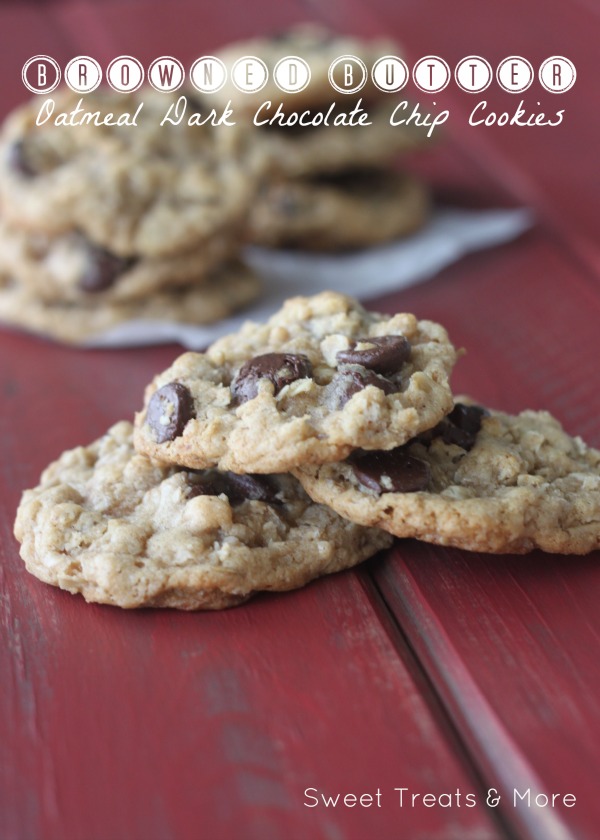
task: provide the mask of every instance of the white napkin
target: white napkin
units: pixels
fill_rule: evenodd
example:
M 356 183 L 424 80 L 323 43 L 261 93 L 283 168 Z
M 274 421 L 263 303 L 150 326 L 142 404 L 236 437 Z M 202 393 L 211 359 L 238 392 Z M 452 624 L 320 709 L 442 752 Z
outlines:
M 411 237 L 386 245 L 347 255 L 325 255 L 269 250 L 251 246 L 244 253 L 245 260 L 265 279 L 264 295 L 253 305 L 238 315 L 207 326 L 196 326 L 173 322 L 135 320 L 121 324 L 85 343 L 90 347 L 122 347 L 177 342 L 189 349 L 201 349 L 220 336 L 236 330 L 246 320 L 263 321 L 276 311 L 287 298 L 296 295 L 311 295 L 327 289 L 344 292 L 364 299 L 395 291 L 426 280 L 467 253 L 512 240 L 532 225 L 532 214 L 526 209 L 473 211 L 445 208 L 436 211 L 427 225 Z

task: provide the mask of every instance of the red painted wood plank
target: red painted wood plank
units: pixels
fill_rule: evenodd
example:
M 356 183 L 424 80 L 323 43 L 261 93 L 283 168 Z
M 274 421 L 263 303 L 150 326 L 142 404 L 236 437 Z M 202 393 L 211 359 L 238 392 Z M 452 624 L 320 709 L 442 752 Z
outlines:
M 395 555 L 377 567 L 376 579 L 432 679 L 490 785 L 495 786 L 503 797 L 500 809 L 527 836 L 538 838 L 596 838 L 600 815 L 596 792 L 597 746 L 600 729 L 598 646 L 600 627 L 595 619 L 597 596 L 597 557 L 581 558 L 527 557 L 490 557 L 417 544 L 400 545 Z M 535 795 L 570 794 L 577 798 L 574 807 L 534 808 L 520 798 L 529 790 Z

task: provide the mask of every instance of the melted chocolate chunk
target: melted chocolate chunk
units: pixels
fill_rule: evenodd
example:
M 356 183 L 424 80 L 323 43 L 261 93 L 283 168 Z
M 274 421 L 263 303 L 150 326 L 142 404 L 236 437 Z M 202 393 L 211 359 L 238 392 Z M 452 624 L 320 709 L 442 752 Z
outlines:
M 398 392 L 399 386 L 369 370 L 359 366 L 341 365 L 331 382 L 326 389 L 326 404 L 335 411 L 343 408 L 353 395 L 371 385 L 383 390 L 386 395 Z
M 181 435 L 187 423 L 194 415 L 193 399 L 187 387 L 177 382 L 171 382 L 155 392 L 149 402 L 146 418 L 148 424 L 154 433 L 156 442 L 161 443 L 173 440 Z
M 478 433 L 481 427 L 482 418 L 489 413 L 480 406 L 469 406 L 458 403 L 442 423 L 441 436 L 445 444 L 454 444 L 468 451 L 473 447 Z
M 473 447 L 480 429 L 482 418 L 490 415 L 487 410 L 479 406 L 473 406 L 457 403 L 451 413 L 445 418 L 433 429 L 419 435 L 418 440 L 425 445 L 429 445 L 434 438 L 441 437 L 444 443 L 456 445 L 468 451 Z
M 79 281 L 80 290 L 91 293 L 103 291 L 113 286 L 120 276 L 135 264 L 135 258 L 126 258 L 120 257 L 90 242 L 83 237 L 85 244 L 87 266 Z
M 253 358 L 244 363 L 238 372 L 231 385 L 231 393 L 238 404 L 254 399 L 258 393 L 258 384 L 261 379 L 268 379 L 273 383 L 275 395 L 285 386 L 295 381 L 312 375 L 312 367 L 308 358 L 302 354 L 267 353 Z
M 409 455 L 405 447 L 400 447 L 394 450 L 386 451 L 368 452 L 353 458 L 351 463 L 354 472 L 360 483 L 367 488 L 375 491 L 379 494 L 394 492 L 400 493 L 421 491 L 426 489 L 429 483 L 431 475 L 429 464 L 421 459 Z
M 256 500 L 272 505 L 278 505 L 279 501 L 276 496 L 277 490 L 271 483 L 268 477 L 261 475 L 239 475 L 231 472 L 204 471 L 200 472 L 190 472 L 190 499 L 199 495 L 207 495 L 214 496 L 225 494 L 233 506 L 248 500 Z
M 15 142 L 9 147 L 8 154 L 8 163 L 13 172 L 26 178 L 32 178 L 36 176 L 37 172 L 30 159 L 27 153 L 27 148 L 23 139 Z
M 480 430 L 483 417 L 489 416 L 489 412 L 483 407 L 476 405 L 466 405 L 458 402 L 446 419 L 462 430 L 471 434 L 476 435 Z
M 410 357 L 411 346 L 408 340 L 403 336 L 389 336 L 359 339 L 351 342 L 348 350 L 339 351 L 336 356 L 338 362 L 345 364 L 358 364 L 383 375 L 396 373 Z M 355 349 L 359 343 L 369 343 L 371 347 L 359 350 Z

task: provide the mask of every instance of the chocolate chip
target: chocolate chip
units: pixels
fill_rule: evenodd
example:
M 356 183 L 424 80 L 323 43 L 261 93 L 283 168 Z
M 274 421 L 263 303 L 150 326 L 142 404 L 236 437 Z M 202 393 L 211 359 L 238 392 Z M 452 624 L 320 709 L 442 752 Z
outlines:
M 33 165 L 29 155 L 27 153 L 27 148 L 24 140 L 20 140 L 13 143 L 8 150 L 8 165 L 17 174 L 26 178 L 32 178 L 37 175 L 37 171 Z
M 489 416 L 489 411 L 482 407 L 477 405 L 466 405 L 461 403 L 457 403 L 452 411 L 446 418 L 459 428 L 471 434 L 476 435 L 480 430 L 483 417 Z
M 386 395 L 398 392 L 399 386 L 387 379 L 361 366 L 341 365 L 330 383 L 326 386 L 325 399 L 327 406 L 334 410 L 339 410 L 343 408 L 353 395 L 371 385 L 383 390 Z
M 147 423 L 154 432 L 156 441 L 160 443 L 173 440 L 181 435 L 187 423 L 194 415 L 193 399 L 187 387 L 177 382 L 171 382 L 155 392 L 150 400 L 147 411 Z
M 190 488 L 189 497 L 191 498 L 201 495 L 215 496 L 225 494 L 232 505 L 240 504 L 246 500 L 256 500 L 272 505 L 279 504 L 276 488 L 272 485 L 268 477 L 261 475 L 240 475 L 230 472 L 220 472 L 212 470 L 195 472 L 189 472 Z
M 478 433 L 481 427 L 481 419 L 489 412 L 478 406 L 469 406 L 458 403 L 450 414 L 442 422 L 441 436 L 445 444 L 454 444 L 468 451 L 473 447 Z
M 394 450 L 370 452 L 358 456 L 352 459 L 352 468 L 360 483 L 367 488 L 375 491 L 380 494 L 391 492 L 414 492 L 425 490 L 429 483 L 431 474 L 429 464 L 421 459 L 411 456 L 403 446 Z
M 82 236 L 85 245 L 86 255 L 86 268 L 79 280 L 79 286 L 81 290 L 91 293 L 99 292 L 110 288 L 122 274 L 126 272 L 135 262 L 135 258 L 126 258 L 120 257 L 90 242 Z
M 240 404 L 255 398 L 258 393 L 258 384 L 261 379 L 267 379 L 273 383 L 275 395 L 285 386 L 295 381 L 312 375 L 312 367 L 308 358 L 302 354 L 267 353 L 253 358 L 244 363 L 235 377 L 231 385 L 231 391 L 234 398 Z
M 276 495 L 276 490 L 266 476 L 249 474 L 243 475 L 228 472 L 224 474 L 229 488 L 225 491 L 232 503 L 240 503 L 247 499 L 259 501 L 269 504 L 273 504 L 277 502 Z
M 339 351 L 336 355 L 338 362 L 348 364 L 358 364 L 381 374 L 392 374 L 398 371 L 401 367 L 410 357 L 411 346 L 408 340 L 403 336 L 389 336 L 358 339 L 351 342 L 348 350 Z M 360 342 L 373 346 L 359 350 L 355 349 Z
M 480 406 L 457 403 L 451 413 L 445 418 L 433 429 L 419 435 L 419 441 L 425 445 L 429 445 L 435 437 L 441 437 L 444 443 L 451 445 L 456 445 L 468 451 L 473 447 L 480 429 L 482 418 L 489 415 L 488 411 Z
M 200 472 L 190 471 L 188 480 L 189 486 L 188 498 L 194 498 L 202 495 L 213 496 L 217 496 L 225 493 L 225 484 L 222 478 L 222 474 L 212 471 Z

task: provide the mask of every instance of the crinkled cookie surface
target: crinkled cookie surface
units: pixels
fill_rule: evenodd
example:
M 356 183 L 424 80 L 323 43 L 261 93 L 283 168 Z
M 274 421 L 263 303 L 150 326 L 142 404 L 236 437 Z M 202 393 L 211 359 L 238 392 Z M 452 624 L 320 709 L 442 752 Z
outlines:
M 310 496 L 359 524 L 382 527 L 394 534 L 476 551 L 498 553 L 524 553 L 540 547 L 545 552 L 583 554 L 600 547 L 600 452 L 587 446 L 580 438 L 569 436 L 548 412 L 525 411 L 515 416 L 496 411 L 484 413 L 464 397 L 459 405 L 433 433 L 426 434 L 396 451 L 360 456 L 345 462 L 317 467 L 304 466 L 295 472 Z
M 204 353 L 185 353 L 147 388 L 145 409 L 137 415 L 135 443 L 138 450 L 159 460 L 199 468 L 215 466 L 237 472 L 278 473 L 303 464 L 342 460 L 355 448 L 391 449 L 434 425 L 453 407 L 448 378 L 457 354 L 442 326 L 408 314 L 384 315 L 367 312 L 355 299 L 336 293 L 325 292 L 310 298 L 292 298 L 265 324 L 247 323 L 239 332 L 217 341 Z
M 157 322 L 172 321 L 196 325 L 212 323 L 251 303 L 262 293 L 262 282 L 247 266 L 236 260 L 213 270 L 205 281 L 198 285 L 170 286 L 142 299 L 120 301 L 91 299 L 80 302 L 72 301 L 43 301 L 26 285 L 4 269 L 0 258 L 0 322 L 36 333 L 67 343 L 84 345 L 123 323 L 131 321 Z
M 54 121 L 59 113 L 71 114 L 81 98 L 67 90 L 52 95 L 56 106 L 50 120 L 36 126 L 42 102 L 37 97 L 12 113 L 4 124 L 0 138 L 0 193 L 4 214 L 9 223 L 53 235 L 79 229 L 92 242 L 121 257 L 163 256 L 198 247 L 201 242 L 242 220 L 252 198 L 260 166 L 246 146 L 247 134 L 240 126 L 215 127 L 209 124 L 189 126 L 185 118 L 177 125 L 162 123 L 170 105 L 180 99 L 144 88 L 130 95 L 98 90 L 83 97 L 82 110 L 103 119 L 109 112 L 116 119 L 139 112 L 136 125 L 99 125 L 95 123 L 56 125 Z M 77 123 L 83 118 L 79 112 L 73 118 Z M 195 109 L 192 101 L 186 113 Z
M 355 565 L 391 543 L 391 537 L 383 531 L 356 526 L 321 505 L 314 504 L 292 476 L 249 477 L 206 472 L 202 473 L 155 465 L 132 449 L 132 424 L 121 421 L 93 444 L 66 452 L 44 472 L 38 487 L 24 492 L 14 527 L 28 571 L 42 580 L 92 601 L 127 607 L 175 607 L 181 609 L 216 609 L 238 604 L 260 590 L 287 590 L 305 585 L 310 579 Z

